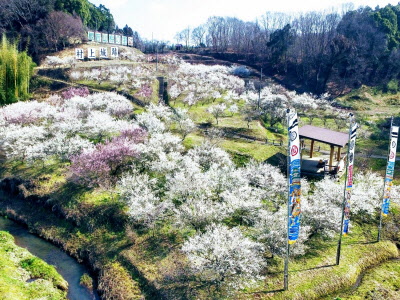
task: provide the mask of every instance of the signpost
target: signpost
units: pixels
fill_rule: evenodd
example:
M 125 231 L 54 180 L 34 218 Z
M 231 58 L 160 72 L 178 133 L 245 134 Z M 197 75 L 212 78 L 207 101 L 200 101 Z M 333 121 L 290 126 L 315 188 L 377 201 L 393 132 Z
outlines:
M 114 44 L 126 46 L 132 46 L 133 48 L 133 37 L 123 36 L 125 35 L 103 33 L 92 31 L 87 31 L 88 39 L 90 41 L 92 41 L 98 43 Z
M 118 47 L 111 47 L 111 57 L 114 58 L 118 58 Z
M 96 32 L 95 36 L 95 40 L 97 43 L 101 43 L 102 41 L 102 34 L 98 32 Z
M 88 40 L 90 41 L 94 41 L 95 39 L 95 33 L 91 31 L 89 31 L 88 34 Z
M 108 43 L 108 34 L 102 33 L 102 43 Z
M 96 59 L 96 48 L 88 48 L 88 58 L 91 59 Z
M 114 44 L 115 42 L 115 35 L 113 34 L 109 34 L 109 42 L 110 44 Z
M 103 47 L 99 48 L 99 57 L 102 58 L 108 58 L 108 53 L 107 48 Z
M 80 48 L 76 48 L 75 51 L 75 58 L 79 60 L 84 60 L 84 50 Z

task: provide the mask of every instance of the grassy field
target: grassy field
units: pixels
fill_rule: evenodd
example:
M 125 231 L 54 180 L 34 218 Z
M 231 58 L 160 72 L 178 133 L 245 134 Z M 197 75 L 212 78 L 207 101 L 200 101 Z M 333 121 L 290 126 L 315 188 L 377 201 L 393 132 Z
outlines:
M 26 250 L 15 245 L 13 237 L 8 232 L 0 231 L 0 299 L 17 299 L 21 300 L 42 299 L 49 299 L 56 300 L 67 299 L 66 297 L 68 286 L 67 282 L 59 275 L 54 267 L 47 264 L 40 259 L 32 255 Z
M 320 299 L 326 295 L 333 295 L 335 291 L 347 290 L 356 283 L 360 274 L 376 265 L 389 259 L 399 257 L 399 252 L 395 244 L 388 241 L 383 241 L 376 244 L 376 229 L 371 226 L 363 226 L 355 225 L 350 235 L 343 240 L 342 247 L 341 260 L 339 266 L 336 266 L 336 256 L 337 244 L 334 240 L 329 242 L 318 239 L 311 240 L 310 246 L 313 250 L 307 255 L 301 258 L 295 260 L 291 260 L 289 266 L 289 290 L 285 292 L 273 292 L 283 288 L 283 279 L 282 275 L 283 261 L 279 261 L 276 265 L 276 272 L 279 274 L 273 274 L 265 283 L 264 287 L 257 291 L 251 290 L 252 294 L 255 293 L 262 299 Z M 344 297 L 348 295 L 348 292 L 343 292 Z M 335 299 L 330 297 L 325 299 Z
M 335 298 L 336 299 L 362 300 L 365 299 L 382 299 L 395 300 L 400 299 L 400 261 L 397 259 L 383 263 L 378 266 L 368 270 L 359 279 L 357 283 L 345 293 L 337 293 L 323 299 L 327 300 Z
M 248 124 L 240 113 L 231 113 L 227 111 L 218 119 L 218 124 L 212 114 L 206 111 L 209 107 L 223 102 L 222 98 L 214 101 L 201 101 L 192 106 L 188 106 L 183 103 L 181 99 L 171 102 L 172 107 L 177 108 L 182 108 L 187 109 L 191 118 L 198 126 L 205 125 L 206 130 L 198 130 L 185 138 L 184 145 L 188 148 L 198 145 L 206 138 L 207 129 L 215 128 L 219 129 L 223 132 L 223 136 L 218 141 L 217 145 L 231 153 L 235 153 L 250 157 L 258 161 L 264 161 L 277 154 L 285 151 L 283 147 L 266 144 L 265 141 L 268 137 L 270 141 L 274 140 L 277 145 L 280 141 L 284 144 L 285 138 L 282 134 L 275 133 L 267 129 L 257 120 L 253 120 Z M 244 105 L 241 101 L 238 106 L 240 107 Z M 252 138 L 246 140 L 245 136 Z

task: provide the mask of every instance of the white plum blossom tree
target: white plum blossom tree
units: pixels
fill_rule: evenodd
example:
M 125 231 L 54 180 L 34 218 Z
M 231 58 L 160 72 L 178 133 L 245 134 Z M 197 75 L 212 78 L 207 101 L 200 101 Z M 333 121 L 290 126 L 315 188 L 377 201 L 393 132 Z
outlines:
M 209 170 L 213 166 L 219 167 L 226 166 L 232 166 L 233 164 L 232 160 L 227 152 L 217 147 L 206 141 L 199 146 L 189 150 L 187 156 L 193 160 L 193 162 L 198 163 L 200 167 L 204 170 Z
M 302 208 L 302 222 L 310 226 L 313 233 L 321 233 L 330 237 L 339 232 L 340 228 L 340 223 L 342 212 L 343 190 L 343 185 L 328 177 L 323 179 L 323 180 L 315 182 L 313 191 L 309 195 L 303 194 L 301 206 Z
M 166 201 L 161 201 L 160 197 L 157 194 L 157 181 L 155 178 L 151 178 L 146 174 L 140 174 L 134 171 L 133 173 L 123 176 L 119 182 L 117 188 L 120 194 L 122 201 L 127 204 L 129 217 L 136 223 L 138 223 L 148 227 L 153 227 L 155 223 L 158 219 L 162 219 L 164 214 L 170 206 L 170 203 Z
M 275 212 L 267 210 L 259 210 L 258 220 L 255 225 L 255 229 L 257 230 L 258 240 L 262 242 L 271 253 L 273 255 L 283 256 L 286 252 L 287 238 L 287 208 L 284 206 Z M 310 233 L 310 226 L 301 223 L 298 240 L 291 246 L 290 253 L 291 256 L 296 256 L 305 254 L 308 248 L 305 244 L 309 237 Z
M 227 106 L 223 103 L 215 105 L 209 107 L 206 111 L 213 115 L 216 120 L 217 125 L 218 125 L 219 119 L 224 113 L 227 107 L 225 107 Z
M 228 227 L 218 224 L 213 224 L 206 227 L 206 232 L 190 238 L 183 244 L 182 250 L 187 256 L 191 265 L 192 272 L 198 276 L 200 280 L 208 282 L 213 285 L 215 285 L 217 289 L 226 284 L 235 289 L 242 288 L 250 284 L 256 279 L 261 278 L 260 273 L 266 264 L 262 257 L 264 250 L 262 244 L 255 242 L 244 236 L 238 228 L 229 229 Z
M 192 132 L 196 129 L 196 125 L 190 118 L 187 112 L 187 110 L 179 108 L 175 109 L 175 113 L 172 118 L 175 121 L 178 132 L 182 135 L 182 140 L 184 140 L 188 134 Z

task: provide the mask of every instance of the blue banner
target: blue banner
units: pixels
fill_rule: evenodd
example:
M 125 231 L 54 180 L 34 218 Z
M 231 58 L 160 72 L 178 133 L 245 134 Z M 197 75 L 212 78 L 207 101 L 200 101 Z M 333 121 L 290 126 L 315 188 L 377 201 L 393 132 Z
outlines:
M 288 161 L 289 165 L 289 197 L 288 233 L 288 244 L 294 244 L 299 236 L 301 213 L 301 181 L 300 174 L 301 176 L 300 165 L 300 145 L 298 127 L 298 122 L 297 113 L 294 111 L 288 111 L 288 130 L 289 146 L 288 153 L 289 157 Z

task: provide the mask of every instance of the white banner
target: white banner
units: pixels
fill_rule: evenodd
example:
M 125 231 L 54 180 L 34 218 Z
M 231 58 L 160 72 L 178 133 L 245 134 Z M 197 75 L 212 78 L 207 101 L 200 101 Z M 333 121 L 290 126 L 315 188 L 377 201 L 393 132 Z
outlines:
M 350 139 L 348 147 L 349 147 L 348 155 L 347 160 L 348 158 L 347 176 L 346 189 L 345 194 L 346 196 L 344 208 L 344 222 L 343 233 L 345 236 L 349 233 L 350 215 L 350 204 L 351 194 L 353 183 L 353 175 L 354 158 L 355 152 L 356 132 L 358 127 L 358 123 L 354 123 L 351 127 Z
M 384 195 L 382 207 L 382 215 L 386 217 L 389 212 L 390 201 L 391 193 L 391 189 L 393 184 L 393 180 L 395 163 L 397 148 L 398 135 L 399 131 L 399 127 L 392 125 L 391 132 L 388 161 L 387 166 L 385 179 L 384 186 Z

